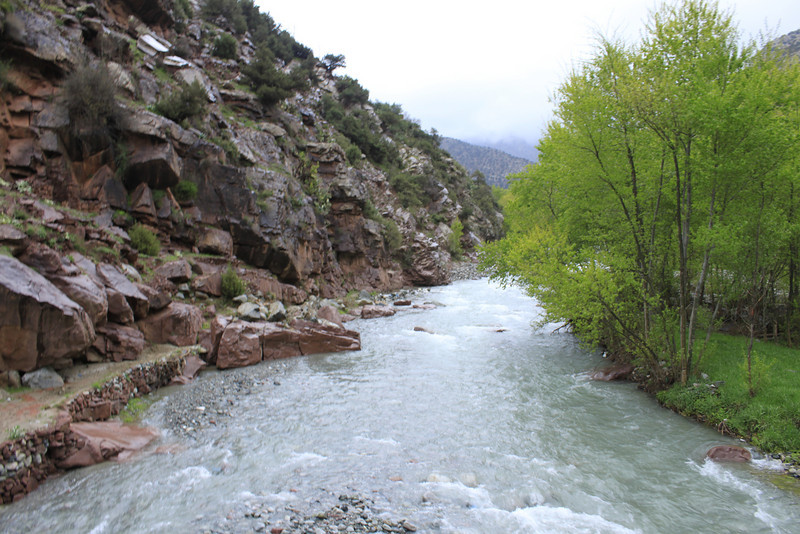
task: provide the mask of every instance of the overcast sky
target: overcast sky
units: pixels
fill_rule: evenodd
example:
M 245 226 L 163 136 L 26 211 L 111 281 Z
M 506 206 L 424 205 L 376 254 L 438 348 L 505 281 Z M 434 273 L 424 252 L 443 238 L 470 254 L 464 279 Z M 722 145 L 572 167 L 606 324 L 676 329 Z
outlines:
M 360 0 L 256 0 L 259 6 L 320 58 L 329 53 L 346 55 L 347 68 L 336 71 L 358 79 L 370 92 L 370 100 L 401 104 L 407 115 L 420 121 L 425 130 L 436 129 L 440 134 L 474 142 L 519 138 L 534 143 L 551 114 L 550 96 L 573 65 L 591 54 L 596 34 L 624 37 L 627 42 L 638 42 L 650 9 L 657 3 L 643 0 L 551 0 L 547 1 L 493 0 L 481 2 L 442 0 L 408 0 L 397 2 Z M 731 10 L 743 35 L 752 37 L 765 30 L 775 37 L 800 28 L 800 2 L 796 0 L 720 0 L 720 7 Z

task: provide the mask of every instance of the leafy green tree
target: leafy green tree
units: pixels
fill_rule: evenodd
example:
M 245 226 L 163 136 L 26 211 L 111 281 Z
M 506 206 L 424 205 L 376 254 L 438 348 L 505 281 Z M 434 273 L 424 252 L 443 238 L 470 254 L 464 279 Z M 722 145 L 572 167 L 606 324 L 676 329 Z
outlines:
M 486 248 L 484 259 L 498 278 L 521 283 L 544 304 L 551 318 L 567 319 L 588 342 L 604 344 L 644 365 L 657 383 L 688 379 L 697 355 L 696 336 L 706 297 L 716 302 L 709 326 L 722 304 L 749 303 L 751 317 L 764 312 L 764 302 L 774 301 L 788 262 L 794 230 L 785 222 L 795 203 L 786 201 L 794 187 L 785 170 L 797 158 L 797 69 L 766 53 L 756 53 L 753 45 L 741 46 L 730 16 L 704 0 L 687 0 L 653 12 L 643 42 L 634 47 L 601 39 L 594 57 L 568 77 L 557 92 L 555 117 L 540 145 L 540 162 L 512 179 L 506 207 L 509 238 Z

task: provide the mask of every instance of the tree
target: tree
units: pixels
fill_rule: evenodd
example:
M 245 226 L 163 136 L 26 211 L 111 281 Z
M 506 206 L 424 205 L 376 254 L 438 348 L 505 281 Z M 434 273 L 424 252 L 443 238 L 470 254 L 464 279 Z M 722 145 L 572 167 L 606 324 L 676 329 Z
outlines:
M 340 54 L 335 55 L 333 54 L 328 54 L 324 56 L 321 62 L 325 69 L 328 74 L 332 74 L 334 70 L 338 68 L 342 68 L 346 67 L 345 56 Z
M 540 162 L 512 179 L 506 211 L 509 238 L 485 249 L 484 259 L 500 279 L 519 282 L 541 301 L 551 317 L 565 319 L 589 342 L 606 344 L 614 351 L 645 366 L 656 382 L 688 381 L 696 355 L 695 337 L 705 299 L 716 301 L 710 325 L 723 302 L 747 305 L 751 317 L 765 313 L 765 302 L 777 302 L 777 290 L 789 260 L 793 231 L 780 224 L 794 208 L 793 185 L 784 171 L 797 157 L 798 108 L 797 69 L 749 45 L 740 47 L 730 15 L 702 0 L 687 0 L 653 12 L 644 40 L 636 47 L 601 39 L 594 57 L 568 77 L 557 92 L 555 118 L 540 145 Z

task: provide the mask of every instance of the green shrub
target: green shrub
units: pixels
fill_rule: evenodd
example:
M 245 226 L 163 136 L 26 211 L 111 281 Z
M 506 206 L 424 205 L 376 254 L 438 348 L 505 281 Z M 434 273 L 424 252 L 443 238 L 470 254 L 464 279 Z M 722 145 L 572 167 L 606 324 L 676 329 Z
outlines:
M 198 189 L 197 185 L 193 182 L 189 181 L 181 181 L 175 187 L 173 192 L 176 199 L 180 202 L 187 202 L 193 200 L 197 195 Z
M 457 218 L 452 222 L 450 227 L 452 231 L 448 238 L 448 248 L 453 257 L 457 259 L 461 257 L 463 253 L 463 251 L 460 240 L 463 234 L 463 225 L 460 220 Z
M 356 145 L 352 145 L 347 148 L 345 153 L 347 158 L 351 165 L 354 165 L 360 162 L 362 157 L 362 152 Z
M 272 106 L 291 95 L 293 91 L 305 88 L 309 72 L 304 68 L 296 68 L 289 75 L 275 68 L 275 55 L 267 45 L 262 45 L 257 49 L 255 59 L 241 70 L 250 87 L 255 93 L 261 103 L 266 106 Z
M 369 99 L 369 91 L 361 86 L 357 80 L 347 76 L 343 76 L 337 80 L 336 85 L 340 100 L 347 108 L 355 104 L 366 104 Z
M 208 96 L 205 89 L 200 82 L 195 80 L 191 85 L 183 85 L 179 91 L 173 92 L 161 99 L 155 104 L 154 109 L 157 113 L 174 121 L 180 123 L 186 120 L 191 120 L 205 115 Z
M 131 239 L 131 246 L 141 253 L 152 256 L 157 256 L 160 251 L 160 243 L 156 235 L 148 228 L 140 224 L 136 224 L 130 228 L 128 232 Z
M 226 271 L 222 275 L 221 291 L 223 296 L 227 299 L 232 299 L 246 292 L 247 288 L 246 284 L 238 275 L 232 266 L 229 265 Z
M 233 59 L 236 57 L 238 44 L 236 38 L 232 35 L 228 33 L 222 33 L 215 39 L 212 52 L 212 55 L 225 59 Z
M 221 16 L 228 22 L 237 34 L 241 34 L 248 30 L 247 20 L 242 12 L 240 4 L 237 0 L 206 0 L 202 9 L 202 13 L 205 19 L 211 22 Z
M 427 198 L 423 185 L 425 178 L 421 176 L 411 175 L 399 172 L 390 176 L 390 184 L 396 193 L 402 204 L 405 208 L 417 208 L 423 206 L 426 202 Z
M 401 248 L 402 244 L 402 235 L 397 225 L 393 219 L 382 218 L 383 234 L 388 249 L 392 254 Z
M 104 63 L 93 64 L 85 63 L 78 66 L 65 80 L 61 94 L 68 112 L 71 126 L 75 132 L 85 129 L 100 130 L 110 132 L 118 130 L 122 120 L 121 109 L 116 99 L 116 88 Z

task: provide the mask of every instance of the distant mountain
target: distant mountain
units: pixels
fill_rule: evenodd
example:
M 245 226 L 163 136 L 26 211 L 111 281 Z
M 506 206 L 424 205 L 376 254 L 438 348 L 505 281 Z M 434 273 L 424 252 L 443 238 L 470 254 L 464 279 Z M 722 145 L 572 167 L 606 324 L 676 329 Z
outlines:
M 440 146 L 471 173 L 477 170 L 484 174 L 487 184 L 507 188 L 508 184 L 506 178 L 510 174 L 521 172 L 528 165 L 534 162 L 530 159 L 513 156 L 506 152 L 493 148 L 471 144 L 457 139 L 443 137 Z
M 788 54 L 800 57 L 800 30 L 796 30 L 778 38 L 775 42 L 779 48 L 784 49 Z
M 465 142 L 478 146 L 496 149 L 514 156 L 535 162 L 538 160 L 538 151 L 533 142 L 517 137 L 515 138 L 508 138 L 498 141 L 493 141 L 477 138 L 464 139 Z

